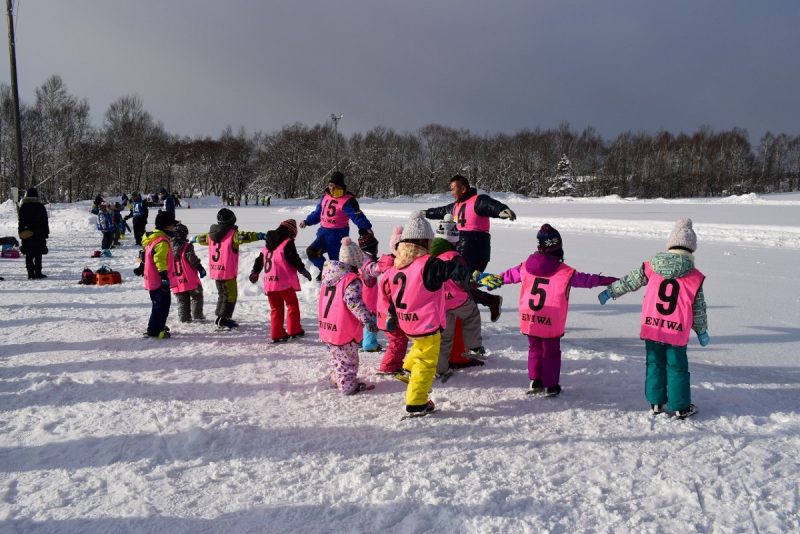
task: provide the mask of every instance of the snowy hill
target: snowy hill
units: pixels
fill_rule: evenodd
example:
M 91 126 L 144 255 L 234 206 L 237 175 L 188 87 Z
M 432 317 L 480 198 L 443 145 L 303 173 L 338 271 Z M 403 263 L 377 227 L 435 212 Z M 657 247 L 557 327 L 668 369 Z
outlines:
M 661 249 L 676 218 L 691 216 L 698 235 L 697 266 L 705 273 L 711 344 L 702 349 L 693 337 L 688 344 L 693 398 L 701 412 L 687 421 L 649 415 L 643 391 L 645 350 L 637 334 L 642 292 L 599 306 L 595 290 L 574 290 L 563 348 L 562 395 L 550 400 L 525 396 L 527 345 L 517 325 L 518 287 L 501 288 L 505 302 L 500 322 L 490 323 L 484 310 L 484 341 L 491 354 L 485 367 L 459 371 L 447 384 L 434 383 L 432 397 L 441 411 L 427 418 L 402 422 L 405 384 L 373 374 L 381 355 L 363 354 L 360 373 L 377 388 L 354 397 L 343 397 L 327 386 L 328 354 L 316 338 L 317 284 L 302 281 L 301 306 L 306 338 L 278 346 L 268 343 L 266 297 L 246 277 L 261 245 L 243 246 L 239 278 L 238 331 L 220 332 L 211 323 L 183 325 L 171 314 L 172 340 L 142 339 L 151 304 L 139 278 L 132 276 L 136 249 L 129 243 L 104 260 L 89 258 L 101 241 L 86 203 L 51 206 L 50 254 L 43 258 L 47 280 L 26 281 L 23 260 L 0 260 L 0 450 L 0 531 L 5 532 L 627 532 L 787 532 L 800 530 L 798 486 L 800 475 L 800 304 L 800 194 L 689 200 L 583 199 L 533 199 L 494 193 L 518 213 L 517 222 L 492 221 L 492 272 L 520 263 L 535 247 L 535 230 L 546 221 L 562 231 L 567 261 L 578 270 L 622 276 Z M 360 202 L 385 250 L 391 226 L 402 223 L 411 210 L 450 203 L 445 194 Z M 272 207 L 234 207 L 242 230 L 267 231 L 289 216 L 301 220 L 314 202 L 274 200 Z M 219 204 L 209 198 L 177 213 L 193 234 L 208 230 Z M 79 286 L 82 267 L 98 268 L 103 262 L 124 273 L 122 286 Z M 0 204 L 0 234 L 16 235 L 14 205 Z M 204 280 L 206 314 L 210 316 L 217 296 L 212 282 Z M 301 230 L 296 243 L 301 253 L 314 237 L 316 228 Z M 207 265 L 207 250 L 196 247 Z

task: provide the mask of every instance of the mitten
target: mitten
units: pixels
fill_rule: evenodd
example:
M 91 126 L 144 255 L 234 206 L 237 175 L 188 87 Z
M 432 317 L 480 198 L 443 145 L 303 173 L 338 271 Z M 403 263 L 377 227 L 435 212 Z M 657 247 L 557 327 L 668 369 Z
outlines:
M 144 273 L 144 264 L 140 264 L 135 268 L 133 270 L 134 275 L 141 277 Z
M 513 221 L 516 219 L 516 214 L 510 209 L 504 209 L 498 214 L 499 218 L 503 219 L 507 219 Z
M 611 296 L 608 290 L 609 289 L 607 289 L 598 294 L 598 299 L 601 305 L 605 305 L 607 301 L 611 298 Z
M 167 271 L 160 271 L 159 275 L 161 279 L 161 285 L 160 289 L 163 291 L 168 292 L 170 291 L 170 281 L 168 277 Z
M 386 325 L 386 331 L 391 332 L 395 331 L 396 330 L 398 325 L 397 319 L 393 314 L 392 316 L 391 314 L 387 316 Z
M 259 276 L 259 272 L 255 271 L 252 271 L 249 276 L 249 281 L 253 284 L 255 284 L 258 280 Z
M 262 232 L 258 232 L 256 235 L 258 240 L 266 240 L 266 233 Z
M 301 271 L 298 272 L 309 281 L 313 280 L 312 279 L 312 276 L 308 270 L 306 269 L 304 269 Z
M 207 274 L 206 270 L 200 265 L 199 267 L 198 265 L 197 271 L 200 278 L 204 278 Z
M 697 333 L 697 335 L 700 345 L 704 347 L 708 345 L 710 342 L 710 337 L 707 331 L 704 330 L 704 331 Z
M 475 271 L 472 276 L 473 281 L 479 285 L 486 287 L 491 290 L 492 289 L 497 289 L 503 285 L 503 281 L 501 277 L 494 274 Z

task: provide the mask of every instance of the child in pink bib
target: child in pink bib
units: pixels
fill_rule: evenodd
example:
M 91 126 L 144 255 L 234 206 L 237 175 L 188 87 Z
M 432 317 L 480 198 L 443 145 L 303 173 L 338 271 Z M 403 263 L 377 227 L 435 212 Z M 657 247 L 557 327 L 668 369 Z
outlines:
M 352 395 L 374 387 L 358 379 L 359 359 L 358 353 L 363 336 L 362 325 L 372 331 L 377 331 L 374 316 L 364 304 L 362 297 L 363 284 L 358 275 L 358 268 L 363 264 L 363 255 L 359 247 L 348 236 L 341 240 L 339 260 L 329 260 L 325 262 L 322 272 L 322 281 L 318 303 L 319 338 L 328 345 L 331 365 L 330 381 L 332 385 L 346 395 Z
M 284 342 L 304 335 L 300 320 L 300 308 L 296 294 L 300 289 L 298 274 L 302 275 L 310 282 L 311 276 L 297 252 L 294 240 L 297 234 L 297 222 L 293 219 L 286 219 L 276 229 L 266 233 L 265 246 L 255 261 L 248 280 L 255 285 L 263 270 L 263 285 L 270 307 L 270 336 L 273 343 Z M 284 329 L 284 311 L 286 311 L 287 323 Z
M 691 401 L 690 376 L 688 369 L 687 347 L 691 330 L 695 331 L 701 346 L 705 346 L 711 341 L 707 332 L 706 305 L 702 287 L 704 276 L 694 265 L 694 253 L 697 247 L 697 240 L 691 219 L 678 220 L 667 241 L 667 251 L 659 253 L 618 281 L 608 286 L 598 297 L 602 305 L 610 298 L 618 298 L 626 293 L 646 286 L 641 315 L 640 338 L 645 341 L 646 353 L 646 368 L 645 395 L 651 406 L 651 413 L 656 416 L 667 410 L 673 412 L 680 419 L 693 415 L 697 410 Z
M 501 284 L 521 283 L 519 302 L 520 331 L 528 337 L 529 345 L 528 358 L 529 394 L 545 396 L 555 396 L 561 393 L 560 379 L 561 355 L 560 339 L 564 335 L 569 306 L 569 294 L 572 287 L 591 288 L 612 283 L 618 278 L 579 272 L 563 262 L 564 255 L 562 239 L 559 232 L 549 224 L 543 224 L 537 234 L 537 252 L 532 254 L 520 265 L 511 268 L 499 275 Z

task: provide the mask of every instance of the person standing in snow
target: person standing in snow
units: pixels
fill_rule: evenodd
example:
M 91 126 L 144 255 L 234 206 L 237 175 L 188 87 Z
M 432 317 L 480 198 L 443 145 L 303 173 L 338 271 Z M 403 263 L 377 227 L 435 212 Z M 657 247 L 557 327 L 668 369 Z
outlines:
M 114 235 L 118 232 L 117 227 L 114 226 L 111 205 L 108 203 L 102 203 L 99 207 L 99 211 L 97 215 L 97 229 L 102 233 L 101 246 L 103 256 L 110 257 L 111 253 L 110 249 L 113 248 Z
M 391 275 L 389 271 L 393 269 L 396 251 L 402 235 L 403 226 L 394 226 L 389 244 L 390 253 L 380 257 L 377 262 L 377 268 L 380 274 L 377 283 L 378 292 L 376 306 L 376 320 L 378 328 L 384 331 L 387 339 L 387 346 L 378 369 L 378 374 L 395 374 L 400 373 L 404 376 L 402 368 L 408 345 L 409 339 L 399 326 L 396 319 L 389 320 L 391 303 Z
M 398 375 L 398 379 L 408 382 L 406 394 L 406 411 L 413 415 L 425 415 L 435 410 L 434 402 L 428 398 L 435 373 L 440 351 L 441 333 L 446 323 L 445 294 L 444 285 L 447 280 L 455 280 L 465 287 L 469 284 L 471 271 L 457 260 L 444 261 L 430 256 L 429 251 L 434 232 L 425 217 L 425 211 L 413 213 L 403 230 L 396 252 L 393 268 L 385 273 L 390 283 L 392 311 L 401 329 L 412 341 L 412 346 L 404 361 L 403 367 L 408 373 L 406 380 Z
M 694 254 L 697 248 L 697 240 L 691 219 L 685 218 L 677 221 L 668 238 L 665 252 L 658 253 L 618 281 L 608 286 L 598 297 L 601 304 L 646 286 L 642 307 L 640 338 L 645 341 L 646 353 L 646 369 L 645 394 L 654 416 L 663 413 L 665 408 L 682 420 L 698 411 L 691 401 L 690 378 L 687 349 L 691 329 L 695 331 L 701 346 L 709 345 L 710 339 L 707 329 L 707 310 L 703 290 L 704 275 L 695 267 Z
M 362 326 L 373 332 L 377 331 L 374 317 L 364 304 L 362 295 L 363 285 L 358 275 L 358 268 L 363 264 L 363 255 L 359 247 L 348 236 L 342 239 L 337 260 L 327 260 L 323 266 L 322 280 L 318 302 L 319 335 L 321 340 L 328 345 L 332 370 L 330 375 L 331 383 L 346 395 L 352 395 L 370 388 L 367 384 L 358 380 L 359 357 L 358 352 L 363 337 Z
M 149 211 L 146 203 L 143 199 L 140 193 L 137 192 L 132 194 L 129 214 L 125 216 L 125 219 L 132 219 L 133 231 L 136 244 L 141 246 L 141 240 L 146 228 Z
M 467 266 L 474 271 L 485 271 L 490 259 L 491 249 L 490 218 L 516 220 L 516 215 L 508 206 L 484 194 L 478 194 L 477 189 L 470 186 L 468 178 L 457 174 L 450 179 L 449 186 L 454 202 L 444 206 L 429 208 L 425 211 L 426 218 L 440 220 L 444 218 L 445 214 L 450 214 L 456 222 L 459 232 L 459 241 L 456 248 L 466 262 Z M 502 298 L 498 295 L 492 295 L 474 288 L 472 292 L 476 303 L 486 306 L 490 309 L 490 318 L 493 323 L 498 320 L 501 312 Z
M 529 344 L 528 359 L 529 394 L 551 397 L 559 395 L 561 391 L 560 381 L 561 353 L 560 341 L 564 334 L 569 307 L 570 288 L 591 288 L 616 282 L 617 278 L 579 272 L 564 262 L 563 242 L 560 233 L 549 224 L 543 224 L 537 233 L 538 249 L 522 263 L 498 275 L 479 274 L 479 283 L 492 289 L 505 284 L 521 283 L 519 303 L 520 331 L 527 336 Z
M 359 270 L 359 276 L 363 284 L 363 300 L 368 310 L 375 316 L 377 310 L 378 294 L 379 290 L 378 283 L 380 272 L 377 255 L 379 242 L 371 231 L 359 237 L 358 244 L 363 254 L 364 261 Z M 382 346 L 378 343 L 377 336 L 377 331 L 373 331 L 365 327 L 363 332 L 362 349 L 366 352 L 378 352 L 382 350 Z
M 160 189 L 158 198 L 162 204 L 160 211 L 164 211 L 170 213 L 175 214 L 176 206 L 176 202 L 174 197 L 169 193 L 165 187 L 161 187 Z
M 174 232 L 177 222 L 172 214 L 162 212 L 157 215 L 155 223 L 155 230 L 143 238 L 144 255 L 143 262 L 144 287 L 149 291 L 152 304 L 151 312 L 146 333 L 147 336 L 161 339 L 170 338 L 169 329 L 166 325 L 171 303 L 171 289 L 176 283 L 174 257 L 170 239 Z
M 462 323 L 464 342 L 468 350 L 464 355 L 473 360 L 477 360 L 476 364 L 480 365 L 486 358 L 486 352 L 482 343 L 480 312 L 469 291 L 460 286 L 452 280 L 447 280 L 444 285 L 446 320 L 446 325 L 442 333 L 436 376 L 444 381 L 451 374 L 449 360 L 456 332 L 456 322 L 461 319 Z M 464 261 L 454 248 L 460 237 L 455 222 L 450 214 L 446 214 L 437 227 L 430 249 L 431 256 L 447 261 L 454 260 L 466 265 Z
M 277 228 L 266 233 L 265 246 L 254 262 L 249 278 L 250 283 L 256 283 L 262 270 L 264 274 L 263 287 L 270 305 L 270 336 L 273 343 L 284 342 L 304 335 L 300 320 L 300 308 L 296 294 L 300 289 L 298 273 L 311 280 L 311 276 L 297 252 L 294 241 L 297 234 L 297 223 L 293 218 L 282 221 Z M 286 311 L 286 328 L 284 328 L 284 307 Z
M 186 323 L 205 320 L 203 309 L 204 300 L 201 279 L 206 276 L 206 272 L 196 254 L 192 243 L 188 241 L 188 228 L 182 224 L 176 224 L 172 241 L 172 246 L 174 257 L 175 285 L 171 288 L 178 302 L 179 322 Z
M 21 202 L 18 214 L 18 232 L 21 242 L 20 252 L 25 255 L 28 279 L 42 279 L 48 277 L 42 273 L 42 256 L 48 252 L 46 241 L 49 237 L 49 227 L 47 210 L 39 198 L 37 189 L 29 188 Z
M 217 224 L 212 224 L 208 233 L 197 235 L 194 239 L 198 245 L 209 246 L 209 275 L 215 282 L 218 293 L 215 324 L 221 328 L 235 328 L 239 326 L 237 322 L 232 319 L 238 296 L 238 286 L 237 282 L 240 245 L 265 239 L 267 234 L 257 232 L 239 231 L 236 225 L 236 217 L 233 211 L 227 208 L 221 208 L 217 214 Z
M 328 254 L 328 259 L 337 260 L 341 239 L 349 235 L 349 222 L 353 221 L 359 229 L 359 235 L 364 235 L 371 232 L 372 225 L 360 209 L 357 199 L 347 189 L 344 179 L 344 175 L 336 170 L 332 175 L 324 194 L 314 211 L 299 223 L 300 229 L 320 223 L 315 240 L 307 247 L 307 257 L 320 271 L 317 280 L 321 280 L 321 273 L 325 260 L 324 254 Z

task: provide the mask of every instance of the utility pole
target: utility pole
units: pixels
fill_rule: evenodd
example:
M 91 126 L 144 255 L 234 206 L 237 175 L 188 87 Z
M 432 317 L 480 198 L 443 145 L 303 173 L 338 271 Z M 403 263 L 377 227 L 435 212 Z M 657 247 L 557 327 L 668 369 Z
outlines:
M 331 119 L 333 122 L 334 127 L 335 143 L 335 168 L 338 172 L 339 168 L 338 147 L 338 121 L 342 119 L 344 115 L 331 114 Z
M 16 67 L 15 43 L 12 4 L 12 0 L 6 0 L 7 6 L 10 64 L 11 85 L 15 127 L 16 146 L 17 170 L 17 185 L 20 195 L 24 193 L 25 189 L 25 184 L 23 160 L 22 139 L 20 117 L 20 111 Z

